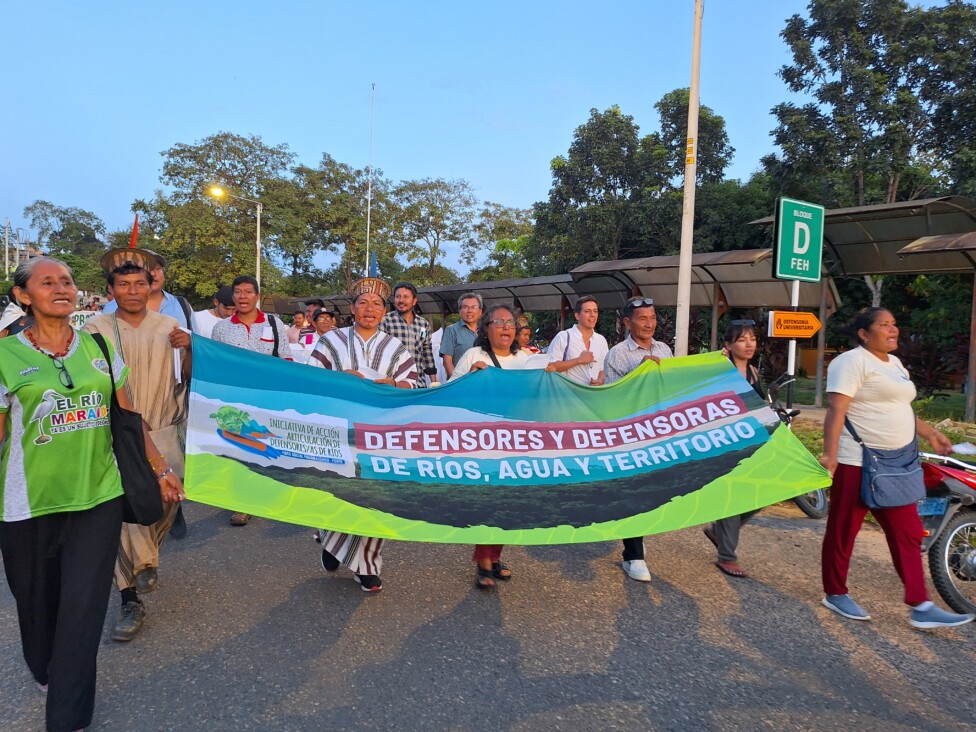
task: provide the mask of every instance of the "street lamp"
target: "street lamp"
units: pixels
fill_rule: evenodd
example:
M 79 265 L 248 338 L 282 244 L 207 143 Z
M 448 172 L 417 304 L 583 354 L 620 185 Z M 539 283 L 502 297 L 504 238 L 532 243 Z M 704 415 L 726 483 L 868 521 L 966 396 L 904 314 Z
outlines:
M 260 290 L 261 272 L 261 219 L 263 207 L 260 201 L 233 194 L 227 193 L 222 187 L 216 186 L 211 186 L 209 193 L 216 198 L 228 197 L 255 204 L 256 208 L 256 255 L 255 278 Z

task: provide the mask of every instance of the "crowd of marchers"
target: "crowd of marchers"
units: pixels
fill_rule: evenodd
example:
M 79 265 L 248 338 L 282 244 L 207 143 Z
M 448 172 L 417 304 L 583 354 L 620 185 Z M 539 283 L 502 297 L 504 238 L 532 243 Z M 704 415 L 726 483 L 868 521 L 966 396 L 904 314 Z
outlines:
M 322 300 L 310 299 L 289 323 L 260 309 L 259 281 L 244 273 L 214 293 L 212 307 L 194 313 L 186 301 L 165 291 L 166 259 L 147 249 L 118 249 L 101 257 L 110 303 L 78 331 L 70 325 L 79 295 L 69 266 L 42 256 L 21 265 L 14 274 L 13 301 L 0 319 L 0 545 L 6 577 L 17 607 L 24 657 L 40 691 L 46 695 L 48 730 L 77 730 L 90 725 L 94 706 L 96 655 L 113 583 L 120 605 L 110 636 L 121 643 L 134 639 L 146 625 L 146 596 L 159 586 L 160 545 L 169 534 L 179 539 L 187 532 L 181 509 L 188 387 L 192 372 L 192 333 L 253 352 L 352 375 L 394 389 L 433 388 L 484 368 L 543 369 L 590 388 L 615 383 L 648 361 L 658 364 L 674 355 L 668 345 L 655 339 L 657 314 L 651 297 L 631 297 L 617 313 L 624 337 L 613 346 L 596 330 L 600 314 L 596 299 L 582 296 L 574 302 L 575 325 L 556 334 L 544 354 L 531 343 L 531 327 L 512 305 L 486 305 L 475 291 L 464 293 L 458 300 L 459 321 L 435 332 L 418 309 L 415 285 L 368 276 L 352 284 L 350 313 L 337 313 Z M 873 447 L 893 450 L 921 437 L 942 455 L 952 450 L 948 440 L 911 411 L 916 388 L 895 353 L 899 335 L 893 314 L 882 308 L 866 308 L 850 324 L 855 346 L 829 365 L 822 465 L 833 474 L 830 509 L 822 548 L 823 605 L 841 616 L 862 622 L 871 618 L 848 591 L 847 578 L 855 538 L 869 509 L 860 499 L 861 448 L 848 426 L 854 424 L 858 439 Z M 163 518 L 150 527 L 122 522 L 122 485 L 112 446 L 109 405 L 113 400 L 142 415 L 145 449 L 165 506 Z M 914 504 L 872 510 L 888 541 L 894 567 L 904 584 L 909 623 L 918 628 L 950 627 L 970 622 L 974 616 L 949 613 L 929 601 L 919 551 L 923 530 Z M 383 590 L 383 539 L 320 529 L 314 534 L 325 572 L 346 570 L 366 593 Z M 724 333 L 723 352 L 753 390 L 766 397 L 754 361 L 757 343 L 755 322 L 733 319 Z M 717 568 L 732 578 L 748 577 L 736 554 L 741 529 L 754 513 L 722 519 L 702 528 L 717 550 Z M 485 591 L 514 578 L 499 545 L 477 545 L 473 549 L 474 586 Z M 623 539 L 620 568 L 634 582 L 651 582 L 643 536 Z M 253 519 L 245 513 L 232 513 L 229 523 L 243 528 Z

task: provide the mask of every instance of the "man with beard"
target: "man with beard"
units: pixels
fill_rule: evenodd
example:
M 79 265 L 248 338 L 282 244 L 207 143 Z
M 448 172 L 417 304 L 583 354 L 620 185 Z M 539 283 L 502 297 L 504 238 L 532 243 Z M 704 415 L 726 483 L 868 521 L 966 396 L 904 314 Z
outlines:
M 168 466 L 182 479 L 184 462 L 183 439 L 186 416 L 183 394 L 190 374 L 190 337 L 176 320 L 148 308 L 154 278 L 150 273 L 156 263 L 150 253 L 121 248 L 102 259 L 103 266 L 108 266 L 108 290 L 117 306 L 115 312 L 96 316 L 85 322 L 84 331 L 100 334 L 113 344 L 116 353 L 126 361 L 132 375 L 125 386 L 134 409 L 140 413 L 150 430 L 151 436 Z M 121 616 L 112 631 L 112 639 L 120 642 L 131 641 L 143 628 L 146 612 L 139 595 L 155 591 L 158 582 L 159 548 L 176 515 L 179 502 L 165 502 L 163 519 L 151 526 L 123 523 L 119 549 L 115 566 L 114 582 L 121 595 Z M 174 372 L 174 349 L 182 350 L 181 368 L 183 381 L 178 382 Z
M 415 362 L 418 372 L 418 388 L 424 388 L 428 385 L 425 377 L 436 378 L 437 370 L 434 361 L 430 337 L 432 328 L 427 320 L 415 312 L 417 301 L 417 289 L 411 282 L 399 282 L 393 288 L 394 310 L 386 313 L 380 325 L 381 330 L 395 337 L 407 347 Z
M 378 329 L 386 310 L 386 302 L 390 294 L 389 284 L 377 278 L 369 277 L 353 283 L 352 326 L 331 330 L 319 340 L 307 362 L 311 366 L 345 372 L 370 381 L 399 388 L 416 388 L 417 376 L 414 360 L 407 347 L 396 338 Z M 323 568 L 331 572 L 344 566 L 351 570 L 365 592 L 379 592 L 382 588 L 381 574 L 383 540 L 323 530 L 316 537 L 322 546 L 321 559 Z
M 653 339 L 657 323 L 656 312 L 651 298 L 638 297 L 629 299 L 621 311 L 622 322 L 629 332 L 628 338 L 611 348 L 604 361 L 605 383 L 610 384 L 622 378 L 641 365 L 644 361 L 651 360 L 659 364 L 663 358 L 672 357 L 673 353 L 665 343 Z M 650 582 L 651 576 L 644 560 L 644 544 L 643 537 L 623 539 L 623 553 L 621 567 L 628 577 L 637 581 Z

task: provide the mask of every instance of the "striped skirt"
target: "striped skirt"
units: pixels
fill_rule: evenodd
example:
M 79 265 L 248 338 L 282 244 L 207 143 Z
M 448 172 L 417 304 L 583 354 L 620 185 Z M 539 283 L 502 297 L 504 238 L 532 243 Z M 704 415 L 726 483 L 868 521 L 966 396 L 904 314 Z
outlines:
M 362 575 L 380 575 L 383 563 L 381 555 L 384 539 L 339 533 L 322 529 L 320 533 L 320 540 L 322 547 L 335 557 L 340 563 L 354 573 Z

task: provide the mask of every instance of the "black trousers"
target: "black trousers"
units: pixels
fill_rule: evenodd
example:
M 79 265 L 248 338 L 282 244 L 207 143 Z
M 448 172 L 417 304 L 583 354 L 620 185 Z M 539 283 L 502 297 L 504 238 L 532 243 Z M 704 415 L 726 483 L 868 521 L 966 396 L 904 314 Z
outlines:
M 640 560 L 644 559 L 644 537 L 636 537 L 623 539 L 623 551 L 622 555 L 624 561 Z
M 38 683 L 49 685 L 46 710 L 47 731 L 52 732 L 72 731 L 90 726 L 93 714 L 96 679 L 96 658 L 109 597 L 121 526 L 121 497 L 83 511 L 63 512 L 15 522 L 0 522 L 0 543 L 7 580 L 16 602 L 24 656 L 30 670 Z

